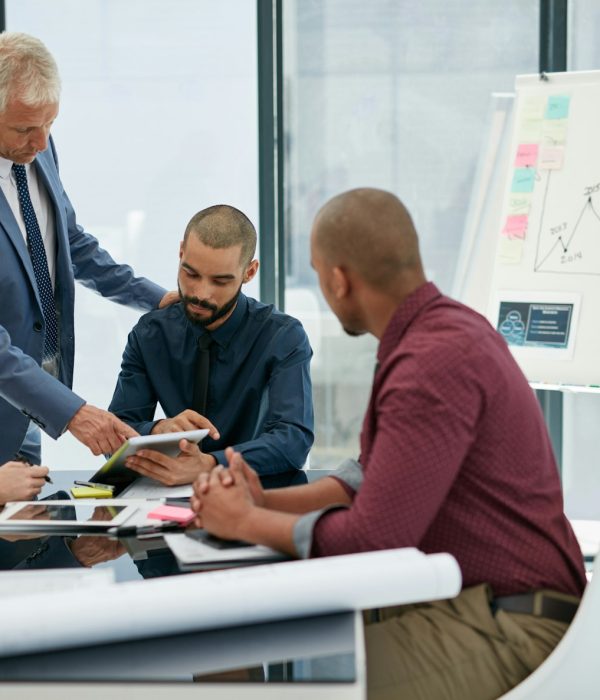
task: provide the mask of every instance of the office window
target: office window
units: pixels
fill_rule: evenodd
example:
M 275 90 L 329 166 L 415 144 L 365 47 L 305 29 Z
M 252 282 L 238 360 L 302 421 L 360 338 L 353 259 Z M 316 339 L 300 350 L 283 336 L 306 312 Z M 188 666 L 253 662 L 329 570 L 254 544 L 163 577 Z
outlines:
M 254 0 L 172 0 L 168 2 L 153 0 L 7 0 L 6 9 L 7 29 L 31 33 L 44 41 L 57 59 L 63 82 L 61 112 L 53 130 L 60 160 L 62 180 L 83 226 L 116 258 L 169 289 L 175 289 L 179 242 L 188 219 L 198 210 L 216 203 L 229 203 L 241 209 L 258 224 L 256 68 L 256 9 Z M 93 404 L 106 408 L 111 399 L 127 335 L 139 314 L 104 300 L 77 284 L 75 390 Z M 69 435 L 56 442 L 46 437 L 43 446 L 44 462 L 51 466 L 95 467 L 93 455 Z M 257 282 L 246 290 L 255 297 L 258 293 Z
M 319 293 L 317 282 L 309 264 L 309 234 L 314 213 L 330 196 L 359 185 L 385 188 L 398 194 L 414 215 L 428 276 L 445 292 L 450 292 L 491 93 L 513 90 L 515 74 L 537 71 L 539 7 L 537 1 L 510 0 L 500 3 L 481 0 L 466 4 L 458 0 L 425 0 L 418 2 L 383 0 L 285 0 L 284 11 L 285 211 L 287 256 L 286 265 L 286 311 L 302 318 L 314 348 L 313 375 L 316 418 L 316 443 L 311 455 L 311 467 L 333 467 L 343 458 L 357 454 L 359 432 L 371 382 L 377 344 L 373 338 L 347 339 Z
M 563 487 L 567 514 L 572 518 L 585 519 L 600 519 L 600 473 L 598 467 L 597 433 L 600 422 L 600 394 L 570 394 L 564 394 L 563 412 Z M 600 21 L 600 5 L 594 0 L 573 0 L 569 3 L 568 70 L 600 70 L 600 46 L 597 39 L 597 28 Z

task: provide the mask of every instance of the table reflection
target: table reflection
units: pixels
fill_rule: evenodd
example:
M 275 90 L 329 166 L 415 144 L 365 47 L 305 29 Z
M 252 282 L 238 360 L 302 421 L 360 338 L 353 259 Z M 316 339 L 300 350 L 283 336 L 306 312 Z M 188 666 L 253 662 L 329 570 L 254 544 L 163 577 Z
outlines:
M 159 536 L 143 540 L 131 537 L 119 539 L 103 535 L 53 536 L 36 533 L 2 532 L 0 536 L 0 570 L 91 567 L 116 561 L 125 555 L 130 555 L 139 576 L 147 578 L 181 573 L 173 556 Z M 89 520 L 108 522 L 114 518 L 119 508 L 97 504 L 85 506 L 74 501 L 72 506 L 53 506 L 52 501 L 69 500 L 68 492 L 60 490 L 50 494 L 36 504 L 20 509 L 13 519 L 32 521 L 73 521 L 77 519 L 76 509 L 89 508 L 90 514 Z

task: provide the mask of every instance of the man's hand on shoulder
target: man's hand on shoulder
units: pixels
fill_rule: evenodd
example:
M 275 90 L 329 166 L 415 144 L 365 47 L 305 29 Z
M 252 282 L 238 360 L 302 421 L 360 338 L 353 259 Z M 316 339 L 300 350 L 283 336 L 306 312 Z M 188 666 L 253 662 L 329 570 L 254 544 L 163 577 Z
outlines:
M 181 439 L 179 446 L 181 451 L 176 458 L 169 457 L 159 452 L 147 449 L 141 450 L 127 459 L 125 463 L 127 467 L 143 475 L 154 479 L 168 486 L 191 484 L 201 473 L 210 472 L 216 465 L 216 460 L 212 455 L 201 452 L 198 445 Z
M 67 430 L 90 449 L 95 456 L 105 453 L 111 453 L 117 450 L 126 439 L 137 436 L 139 434 L 112 413 L 85 403 L 76 413 L 67 426 Z
M 160 309 L 171 305 L 180 301 L 179 291 L 167 291 L 160 301 L 158 307 Z
M 219 438 L 219 433 L 215 426 L 206 418 L 192 409 L 186 409 L 173 418 L 159 420 L 154 426 L 150 433 L 155 434 L 161 434 L 201 429 L 208 429 L 210 437 L 215 440 Z

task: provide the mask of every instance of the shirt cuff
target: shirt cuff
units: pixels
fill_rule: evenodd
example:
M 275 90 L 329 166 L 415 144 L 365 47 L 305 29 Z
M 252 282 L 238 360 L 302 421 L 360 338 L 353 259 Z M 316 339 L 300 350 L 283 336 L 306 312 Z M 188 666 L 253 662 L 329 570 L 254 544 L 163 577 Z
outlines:
M 337 479 L 347 486 L 356 493 L 360 488 L 363 480 L 364 474 L 362 466 L 359 462 L 353 459 L 347 459 L 339 465 L 335 471 L 330 474 L 330 476 Z
M 347 508 L 347 506 L 337 504 L 315 511 L 313 511 L 301 516 L 294 525 L 293 530 L 293 540 L 296 551 L 299 558 L 306 559 L 310 557 L 312 547 L 314 528 L 318 520 L 327 512 L 334 510 Z
M 207 453 L 214 457 L 216 461 L 216 465 L 222 465 L 226 467 L 229 465 L 225 456 L 225 450 L 219 450 L 213 452 Z
M 157 423 L 164 419 L 158 419 L 153 421 L 145 421 L 140 423 L 136 425 L 131 426 L 142 436 L 151 435 L 154 427 Z

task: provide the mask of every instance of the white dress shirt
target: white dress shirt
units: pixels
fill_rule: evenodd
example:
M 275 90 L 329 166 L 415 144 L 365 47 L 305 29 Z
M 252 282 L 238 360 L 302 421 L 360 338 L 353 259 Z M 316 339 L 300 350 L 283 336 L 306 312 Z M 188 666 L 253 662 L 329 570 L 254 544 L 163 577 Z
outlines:
M 53 287 L 55 283 L 56 237 L 54 211 L 45 187 L 38 177 L 37 168 L 32 164 L 25 164 L 30 197 L 40 229 L 47 257 L 49 272 Z M 20 206 L 15 178 L 12 169 L 13 162 L 0 157 L 0 187 L 10 207 L 26 243 L 27 237 L 25 225 Z

